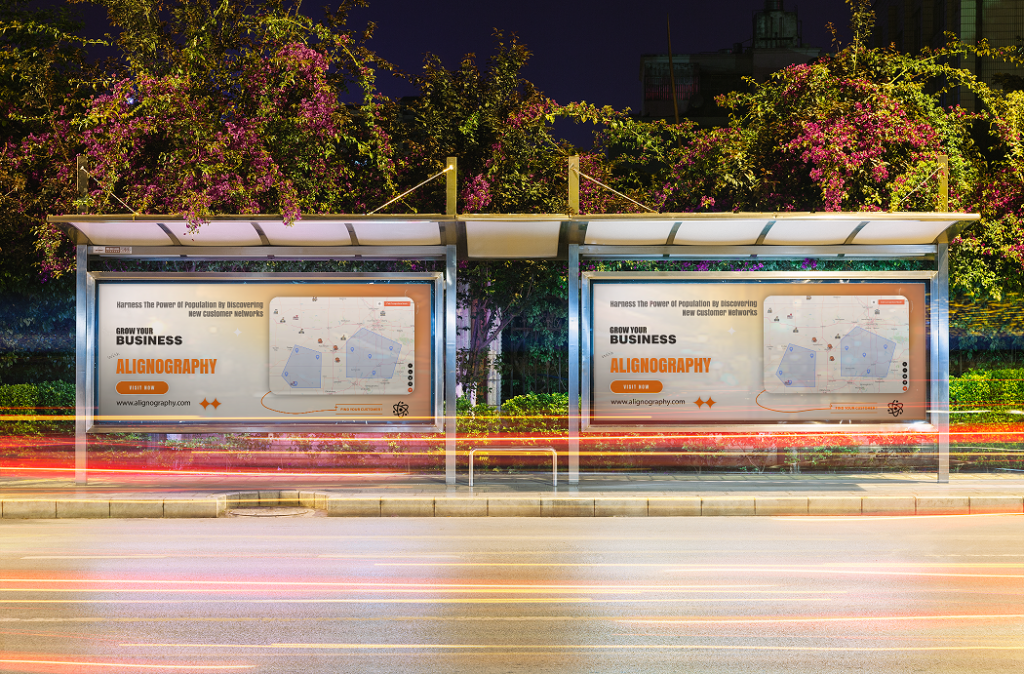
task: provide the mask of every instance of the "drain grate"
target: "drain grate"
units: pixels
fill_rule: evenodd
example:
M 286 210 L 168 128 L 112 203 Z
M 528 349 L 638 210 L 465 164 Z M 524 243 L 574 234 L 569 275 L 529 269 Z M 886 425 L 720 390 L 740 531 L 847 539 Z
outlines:
M 270 506 L 266 507 L 249 507 L 232 509 L 228 511 L 229 515 L 235 517 L 307 517 L 316 516 L 317 511 L 311 508 L 299 507 L 277 507 Z

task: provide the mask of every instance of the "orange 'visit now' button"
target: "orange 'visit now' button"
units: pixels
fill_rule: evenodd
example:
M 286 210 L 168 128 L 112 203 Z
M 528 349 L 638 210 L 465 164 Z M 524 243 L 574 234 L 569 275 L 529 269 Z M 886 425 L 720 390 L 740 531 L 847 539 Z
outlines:
M 611 392 L 618 393 L 624 394 L 629 393 L 658 393 L 662 391 L 663 387 L 662 382 L 658 380 L 616 380 L 611 383 Z
M 120 394 L 126 395 L 139 394 L 164 394 L 168 392 L 168 386 L 167 382 L 161 381 L 119 381 L 116 386 L 116 391 Z

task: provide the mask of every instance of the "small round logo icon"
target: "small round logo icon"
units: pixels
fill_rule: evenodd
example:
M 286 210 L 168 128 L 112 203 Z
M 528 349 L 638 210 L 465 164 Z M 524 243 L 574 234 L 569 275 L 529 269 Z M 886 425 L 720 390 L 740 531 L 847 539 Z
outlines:
M 894 400 L 888 404 L 888 413 L 894 417 L 897 417 L 903 413 L 903 405 L 899 400 Z
M 404 417 L 408 415 L 409 411 L 409 407 L 405 402 L 400 401 L 393 406 L 393 415 L 400 417 Z

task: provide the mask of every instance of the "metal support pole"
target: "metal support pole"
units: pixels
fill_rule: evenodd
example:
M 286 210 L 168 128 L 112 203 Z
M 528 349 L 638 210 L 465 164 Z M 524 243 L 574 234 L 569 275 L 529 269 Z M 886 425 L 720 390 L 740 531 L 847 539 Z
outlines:
M 87 338 L 90 327 L 87 320 L 88 302 L 88 245 L 77 245 L 76 250 L 76 326 L 75 413 L 75 485 L 87 485 L 87 424 L 87 373 L 88 349 Z
M 948 182 L 949 164 L 947 155 L 939 155 L 938 160 L 940 167 L 938 174 L 939 181 L 937 211 L 940 212 L 948 212 L 949 206 L 949 195 Z
M 579 244 L 569 244 L 568 249 L 568 327 L 569 371 L 568 442 L 569 455 L 568 459 L 569 485 L 579 485 L 579 447 L 580 411 L 579 407 L 580 389 L 580 372 L 579 303 L 580 299 L 579 286 Z
M 579 157 L 575 155 L 568 157 L 568 215 L 572 218 L 580 213 L 579 191 Z
M 453 216 L 457 214 L 457 157 L 447 157 L 447 166 L 453 168 L 446 175 L 446 215 Z
M 456 387 L 456 316 L 457 268 L 456 245 L 447 245 L 446 250 L 445 306 L 444 326 L 445 346 L 445 365 L 444 369 L 445 383 L 445 480 L 447 485 L 456 485 L 456 410 L 457 406 Z
M 938 273 L 936 279 L 936 299 L 937 311 L 934 328 L 937 333 L 937 369 L 933 376 L 937 379 L 938 396 L 933 402 L 937 417 L 936 424 L 938 431 L 938 460 L 937 483 L 949 483 L 949 425 L 950 421 L 949 406 L 949 288 L 948 242 L 937 243 L 936 260 Z

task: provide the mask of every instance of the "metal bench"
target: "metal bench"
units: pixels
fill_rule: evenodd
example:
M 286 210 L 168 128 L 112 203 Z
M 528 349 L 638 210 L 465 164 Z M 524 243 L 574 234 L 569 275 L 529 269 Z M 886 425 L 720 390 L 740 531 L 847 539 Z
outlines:
M 552 474 L 553 486 L 557 486 L 557 454 L 555 449 L 551 447 L 533 448 L 509 447 L 488 447 L 472 449 L 469 454 L 469 486 L 473 487 L 473 460 L 475 452 L 490 453 L 521 454 L 528 454 L 540 452 L 550 452 L 552 456 Z

